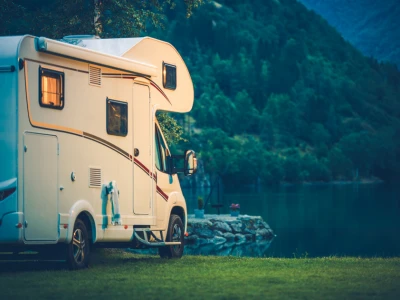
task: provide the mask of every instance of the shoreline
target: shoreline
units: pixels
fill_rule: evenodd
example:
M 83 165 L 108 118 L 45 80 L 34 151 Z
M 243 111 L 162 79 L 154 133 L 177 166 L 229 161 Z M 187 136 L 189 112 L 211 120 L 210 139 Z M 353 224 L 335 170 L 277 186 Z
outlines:
M 309 181 L 293 182 L 287 182 L 283 181 L 276 184 L 264 184 L 260 183 L 256 184 L 243 184 L 243 187 L 249 188 L 268 187 L 276 187 L 299 186 L 319 186 L 340 185 L 363 184 L 361 185 L 376 184 L 383 184 L 386 182 L 383 180 L 375 177 L 373 178 L 362 178 L 358 180 L 334 180 L 326 182 L 322 181 L 315 181 L 307 182 Z M 199 187 L 195 187 L 188 185 L 181 185 L 182 189 L 208 189 L 212 188 L 212 185 L 207 185 Z
M 320 181 L 310 182 L 301 182 L 297 183 L 283 182 L 278 185 L 284 186 L 301 185 L 339 185 L 360 184 L 380 184 L 385 183 L 385 181 L 378 178 L 364 178 L 359 180 L 354 181 L 348 180 L 335 180 L 327 182 Z

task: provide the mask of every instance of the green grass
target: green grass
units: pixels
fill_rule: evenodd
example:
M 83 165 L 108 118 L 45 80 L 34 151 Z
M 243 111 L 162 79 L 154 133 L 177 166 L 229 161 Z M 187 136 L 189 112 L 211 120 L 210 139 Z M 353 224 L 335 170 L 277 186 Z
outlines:
M 155 256 L 137 255 L 114 250 L 103 250 L 95 253 L 89 269 L 81 271 L 68 271 L 63 263 L 25 262 L 0 262 L 0 299 L 79 299 L 84 297 L 88 299 L 122 299 L 127 296 L 131 299 L 261 299 L 400 299 L 400 258 L 355 258 L 351 257 L 305 258 L 298 259 L 218 257 L 186 256 L 179 260 L 163 260 Z

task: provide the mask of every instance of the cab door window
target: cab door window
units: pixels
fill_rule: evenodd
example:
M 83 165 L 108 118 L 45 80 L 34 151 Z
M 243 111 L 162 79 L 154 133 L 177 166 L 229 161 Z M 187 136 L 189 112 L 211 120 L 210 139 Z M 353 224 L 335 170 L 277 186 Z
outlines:
M 158 170 L 163 172 L 167 172 L 167 164 L 166 157 L 169 156 L 165 141 L 164 140 L 157 125 L 156 124 L 155 131 L 155 163 Z

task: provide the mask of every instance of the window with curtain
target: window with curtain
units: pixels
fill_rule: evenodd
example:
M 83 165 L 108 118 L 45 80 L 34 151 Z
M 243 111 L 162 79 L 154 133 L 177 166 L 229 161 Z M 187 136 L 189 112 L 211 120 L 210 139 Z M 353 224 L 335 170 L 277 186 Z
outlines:
M 43 68 L 39 67 L 39 79 L 40 83 L 39 88 L 39 100 L 40 106 L 49 108 L 60 109 L 64 108 L 64 97 L 65 99 L 64 90 L 64 73 L 57 71 Z
M 107 98 L 107 133 L 111 135 L 126 136 L 128 132 L 128 104 L 125 102 L 118 101 Z

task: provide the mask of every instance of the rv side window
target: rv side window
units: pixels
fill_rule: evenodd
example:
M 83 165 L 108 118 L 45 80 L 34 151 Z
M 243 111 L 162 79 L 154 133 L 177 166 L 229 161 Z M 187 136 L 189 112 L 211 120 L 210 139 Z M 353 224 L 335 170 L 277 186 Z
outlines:
M 57 109 L 63 109 L 64 105 L 64 73 L 52 70 L 39 67 L 39 103 L 41 107 L 45 107 Z
M 176 70 L 176 66 L 174 65 L 163 63 L 163 86 L 168 89 L 175 90 L 177 85 Z
M 106 105 L 107 105 L 106 109 L 107 113 L 107 133 L 111 135 L 126 136 L 128 132 L 128 104 L 125 102 L 118 101 L 107 98 Z

